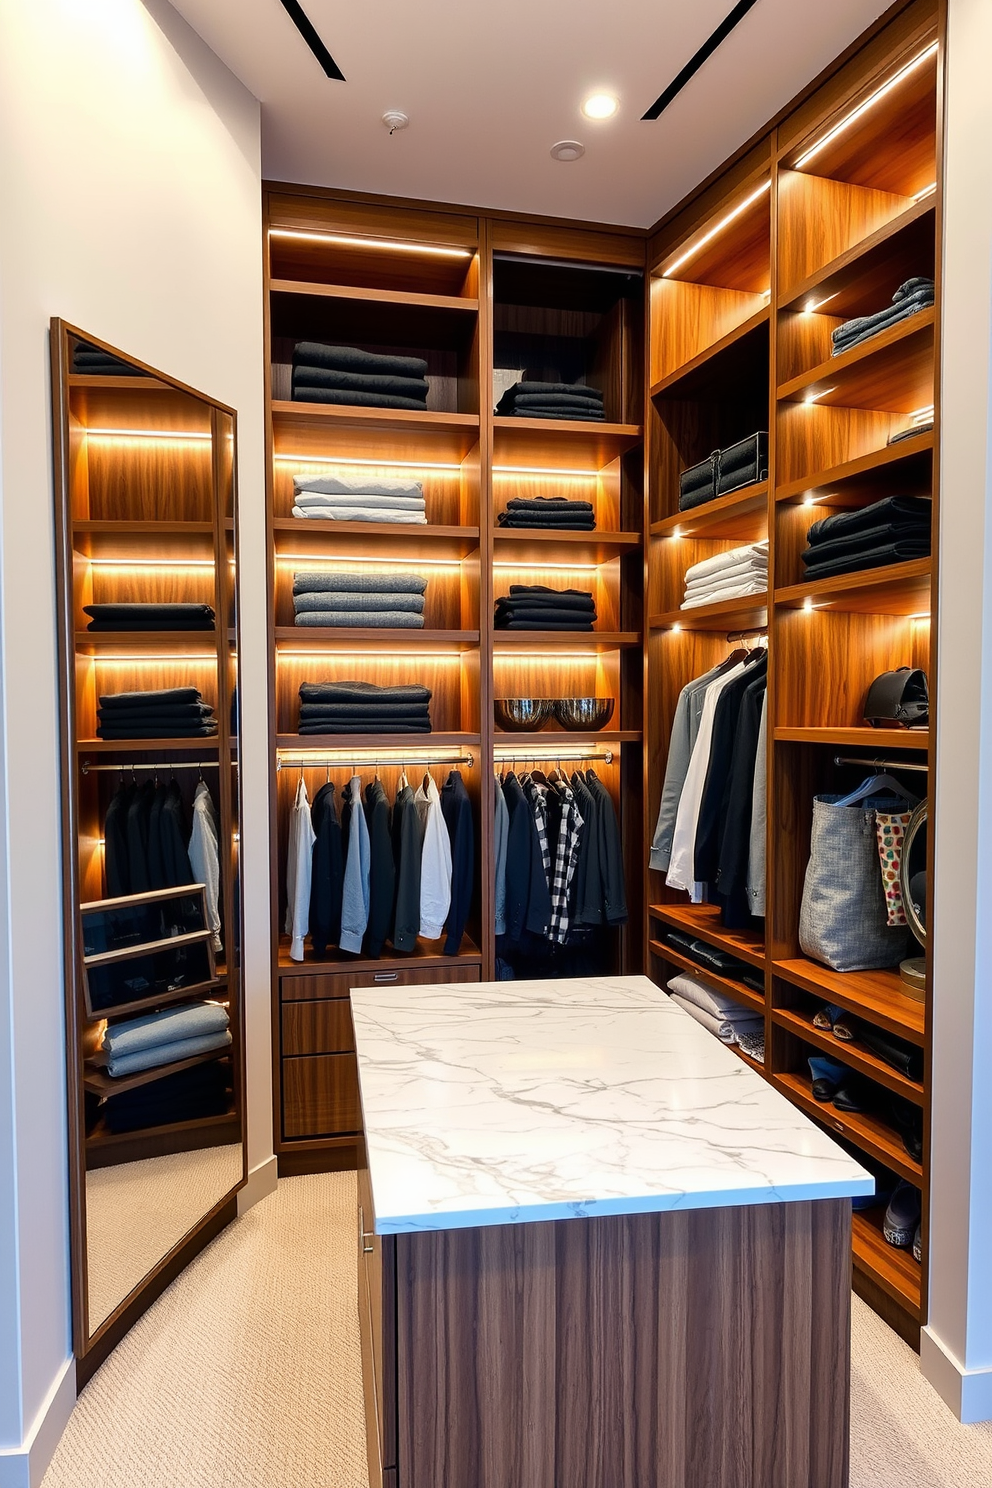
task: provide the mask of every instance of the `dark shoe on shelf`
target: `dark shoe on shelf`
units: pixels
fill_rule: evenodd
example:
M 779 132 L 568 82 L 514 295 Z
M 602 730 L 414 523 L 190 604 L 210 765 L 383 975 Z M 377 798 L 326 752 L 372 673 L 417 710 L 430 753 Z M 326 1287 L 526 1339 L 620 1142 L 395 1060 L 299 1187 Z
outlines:
M 922 1249 L 921 1226 L 917 1225 L 913 1243 L 913 1255 L 916 1262 L 922 1264 Z
M 897 1186 L 888 1204 L 883 1223 L 884 1238 L 890 1245 L 901 1248 L 910 1246 L 919 1232 L 921 1201 L 919 1190 L 903 1180 Z
M 830 1033 L 836 1020 L 842 1016 L 843 1011 L 839 1006 L 831 1005 L 825 1005 L 813 1015 L 813 1025 L 819 1030 Z
M 906 1150 L 913 1159 L 918 1162 L 922 1161 L 923 1145 L 923 1114 L 921 1108 L 902 1097 L 893 1095 L 890 1099 L 889 1109 L 892 1121 L 902 1140 Z
M 825 1055 L 809 1056 L 808 1061 L 812 1078 L 812 1094 L 817 1101 L 826 1102 L 832 1099 L 836 1091 L 850 1076 L 850 1071 L 847 1066 Z
M 871 1087 L 859 1076 L 848 1070 L 846 1073 L 847 1077 L 834 1094 L 833 1103 L 836 1109 L 843 1112 L 860 1113 L 870 1109 L 873 1103 Z

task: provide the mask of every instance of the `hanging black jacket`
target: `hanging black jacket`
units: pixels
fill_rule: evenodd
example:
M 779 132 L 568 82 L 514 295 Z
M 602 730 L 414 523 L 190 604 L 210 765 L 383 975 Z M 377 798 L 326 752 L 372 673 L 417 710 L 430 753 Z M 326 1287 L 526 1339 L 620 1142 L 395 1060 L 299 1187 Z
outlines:
M 163 788 L 163 797 L 159 820 L 159 847 L 163 864 L 164 880 L 163 887 L 175 887 L 192 883 L 195 879 L 188 853 L 188 846 L 192 830 L 192 826 L 179 785 L 174 779 Z
M 530 906 L 531 876 L 533 857 L 532 844 L 536 844 L 536 830 L 530 805 L 515 774 L 511 772 L 504 777 L 502 787 L 509 818 L 507 838 L 505 922 L 507 940 L 514 944 L 520 941 L 528 922 Z M 550 919 L 550 900 L 547 913 Z
M 156 790 L 153 780 L 149 780 L 137 787 L 128 807 L 127 824 L 128 858 L 130 873 L 130 892 L 135 894 L 149 891 L 154 887 L 150 875 L 148 851 L 150 814 Z
M 447 781 L 440 791 L 441 812 L 449 835 L 452 861 L 451 900 L 446 926 L 446 936 L 443 952 L 447 957 L 458 954 L 472 901 L 474 884 L 475 836 L 471 803 L 461 773 L 451 769 Z
M 603 895 L 602 900 L 603 913 L 606 923 L 615 926 L 625 923 L 628 917 L 625 888 L 622 844 L 618 822 L 612 798 L 592 769 L 585 774 L 589 790 L 596 804 Z
M 340 935 L 344 862 L 341 829 L 334 802 L 334 784 L 326 783 L 316 794 L 311 809 L 311 820 L 316 839 L 313 845 L 309 926 L 314 953 L 321 960 L 331 945 L 337 945 Z
M 120 897 L 131 893 L 130 871 L 128 853 L 128 819 L 130 806 L 136 789 L 133 783 L 120 785 L 109 803 L 104 825 L 104 857 L 107 897 Z
M 767 652 L 761 651 L 748 661 L 742 674 L 724 687 L 716 705 L 709 759 L 697 822 L 694 853 L 694 879 L 701 883 L 714 883 L 718 872 L 727 784 L 732 766 L 735 740 L 742 701 L 749 685 L 767 672 Z
M 754 780 L 761 715 L 767 687 L 767 670 L 748 685 L 742 700 L 738 720 L 731 771 L 728 777 L 724 817 L 716 882 L 719 894 L 729 896 L 746 887 L 749 855 Z
M 411 786 L 407 785 L 400 790 L 394 803 L 392 825 L 394 861 L 396 865 L 396 891 L 393 926 L 391 941 L 396 951 L 409 952 L 415 948 L 420 927 L 421 870 L 424 833 Z
M 599 836 L 596 803 L 581 772 L 574 772 L 571 778 L 571 784 L 583 822 L 580 834 L 578 853 L 572 888 L 570 923 L 576 929 L 603 924 Z
M 390 827 L 390 811 L 387 796 L 380 780 L 375 779 L 366 787 L 364 807 L 370 842 L 369 897 L 369 915 L 362 953 L 373 959 L 379 958 L 392 924 L 396 887 L 396 873 Z

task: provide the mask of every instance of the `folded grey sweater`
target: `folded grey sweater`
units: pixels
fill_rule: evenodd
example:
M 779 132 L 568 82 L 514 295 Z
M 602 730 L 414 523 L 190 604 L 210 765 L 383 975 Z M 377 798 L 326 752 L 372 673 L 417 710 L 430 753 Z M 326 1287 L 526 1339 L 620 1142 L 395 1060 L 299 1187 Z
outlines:
M 319 571 L 315 572 L 302 571 L 294 573 L 293 595 L 321 593 L 388 594 L 425 594 L 428 579 L 416 574 L 361 574 Z
M 405 611 L 414 614 L 423 614 L 425 605 L 424 596 L 407 594 L 308 593 L 294 595 L 294 610 L 297 616 L 311 612 L 351 611 L 355 612 L 374 613 L 386 610 Z
M 330 611 L 309 611 L 297 613 L 295 617 L 295 626 L 304 627 L 424 628 L 423 615 L 402 610 L 348 611 L 334 610 Z

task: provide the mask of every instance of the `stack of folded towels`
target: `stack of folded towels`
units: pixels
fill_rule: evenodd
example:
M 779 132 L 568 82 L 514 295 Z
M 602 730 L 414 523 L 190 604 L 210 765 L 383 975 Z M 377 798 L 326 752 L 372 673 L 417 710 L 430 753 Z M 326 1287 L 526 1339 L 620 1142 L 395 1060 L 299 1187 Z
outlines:
M 84 341 L 77 341 L 73 348 L 72 369 L 73 373 L 95 376 L 143 376 L 142 370 L 123 361 L 105 350 Z
M 498 415 L 527 418 L 603 421 L 605 417 L 602 390 L 578 384 L 550 383 L 526 380 L 515 383 L 501 397 L 495 411 Z
M 213 708 L 204 702 L 198 689 L 191 687 L 102 695 L 99 699 L 97 736 L 103 739 L 114 740 L 201 737 L 214 736 L 218 729 Z
M 681 608 L 686 609 L 766 592 L 768 585 L 768 541 L 757 543 L 730 550 L 691 566 L 686 573 L 685 595 Z
M 292 398 L 301 401 L 398 409 L 425 410 L 429 389 L 426 361 L 420 358 L 371 353 L 355 348 L 300 341 L 294 348 L 292 368 Z
M 232 1042 L 227 1011 L 217 1003 L 204 1002 L 153 1013 L 108 1026 L 102 1040 L 103 1061 L 107 1072 L 112 1078 L 119 1078 L 228 1047 Z
M 321 477 L 294 477 L 294 503 L 292 515 L 298 518 L 345 521 L 426 524 L 426 506 L 421 482 L 373 479 L 369 478 L 347 479 L 335 476 Z
M 819 579 L 926 557 L 931 553 L 931 498 L 910 496 L 892 496 L 855 511 L 840 513 L 813 523 L 807 535 L 808 546 L 801 555 L 806 579 Z
M 531 586 L 512 584 L 508 595 L 497 599 L 495 606 L 495 628 L 514 630 L 539 630 L 592 631 L 597 614 L 592 593 L 570 589 L 560 591 L 539 585 Z
M 110 1096 L 100 1106 L 103 1121 L 110 1132 L 119 1134 L 182 1122 L 196 1121 L 227 1114 L 231 1105 L 229 1060 L 214 1060 L 195 1065 Z
M 751 1035 L 761 1035 L 763 1044 L 764 1021 L 762 1015 L 742 1005 L 726 994 L 714 991 L 692 975 L 683 974 L 672 978 L 667 985 L 672 1001 L 723 1042 L 730 1044 L 739 1043 L 746 1048 L 744 1037 Z
M 889 306 L 873 315 L 855 318 L 835 328 L 831 334 L 833 346 L 832 355 L 837 356 L 904 319 L 935 304 L 935 285 L 932 279 L 925 277 L 914 277 L 904 282 L 896 291 Z
M 338 683 L 302 683 L 299 690 L 300 702 L 299 734 L 346 734 L 430 733 L 431 729 L 429 707 L 431 690 L 421 685 L 378 686 L 369 682 L 348 680 Z
M 84 610 L 91 618 L 87 627 L 89 631 L 148 631 L 215 630 L 215 613 L 211 605 L 179 603 L 152 604 L 146 603 L 101 603 L 83 606 Z
M 498 525 L 513 529 L 547 529 L 589 531 L 595 530 L 596 522 L 592 502 L 555 497 L 537 497 L 533 498 L 512 498 L 498 517 Z
M 294 573 L 293 596 L 296 626 L 309 627 L 335 626 L 389 628 L 423 628 L 427 579 L 414 574 L 368 574 L 313 572 Z

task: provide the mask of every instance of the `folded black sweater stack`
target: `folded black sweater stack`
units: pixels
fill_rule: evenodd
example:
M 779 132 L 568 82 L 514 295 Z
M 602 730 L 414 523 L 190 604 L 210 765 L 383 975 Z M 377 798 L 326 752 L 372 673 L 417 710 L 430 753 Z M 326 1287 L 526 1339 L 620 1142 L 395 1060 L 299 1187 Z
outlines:
M 808 546 L 801 555 L 807 579 L 818 579 L 928 557 L 931 551 L 931 498 L 894 495 L 858 510 L 838 514 L 817 522 L 808 530 Z
M 495 411 L 497 415 L 528 418 L 603 421 L 605 417 L 602 391 L 585 385 L 541 382 L 524 380 L 512 385 L 501 397 Z
M 108 352 L 88 342 L 78 341 L 73 345 L 72 366 L 72 373 L 94 376 L 140 376 L 144 375 L 141 369 L 125 362 Z
M 426 361 L 419 358 L 371 353 L 355 348 L 300 341 L 294 348 L 292 369 L 292 396 L 294 400 L 323 403 L 417 410 L 425 410 L 429 390 Z
M 293 597 L 296 627 L 332 627 L 423 628 L 427 579 L 415 574 L 363 574 L 320 572 L 298 572 L 294 574 Z
M 510 586 L 509 594 L 496 600 L 494 628 L 513 630 L 534 630 L 591 631 L 597 616 L 593 595 L 587 592 L 571 589 L 560 591 L 539 585 L 530 586 L 515 584 Z
M 213 708 L 204 702 L 198 689 L 191 687 L 103 695 L 99 699 L 97 736 L 103 739 L 112 740 L 209 737 L 217 734 L 217 723 Z
M 300 713 L 298 730 L 300 734 L 330 734 L 429 733 L 431 729 L 429 706 L 432 694 L 427 687 L 416 684 L 381 687 L 369 682 L 348 680 L 337 683 L 304 683 L 299 687 Z
M 533 498 L 512 498 L 497 519 L 499 525 L 511 529 L 544 529 L 593 531 L 596 525 L 593 505 L 589 502 L 555 497 L 537 497 Z
M 215 627 L 215 611 L 208 604 L 166 603 L 161 604 L 139 603 L 102 603 L 83 606 L 84 612 L 91 617 L 87 629 L 94 632 L 139 631 L 212 631 Z

